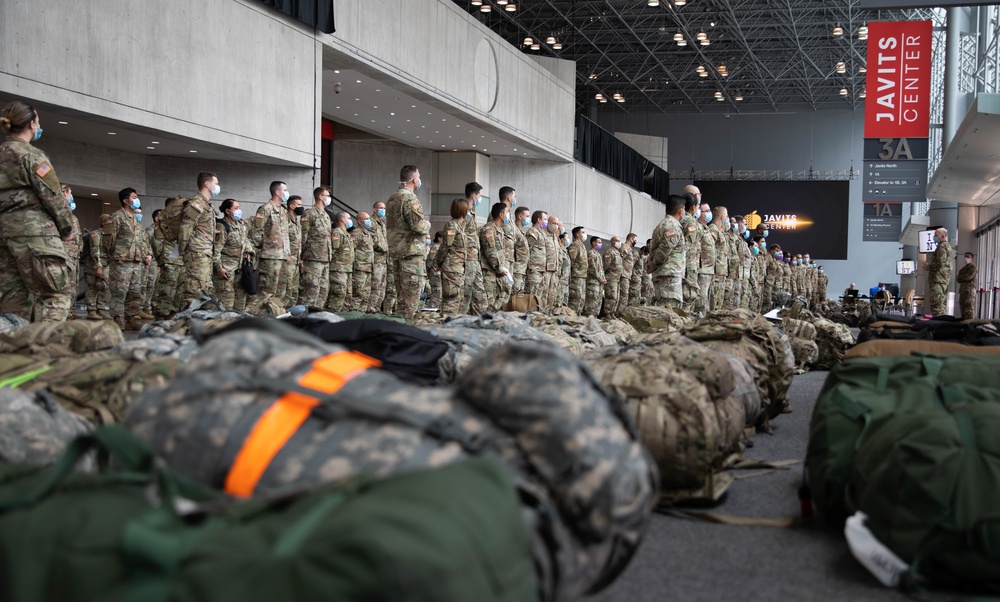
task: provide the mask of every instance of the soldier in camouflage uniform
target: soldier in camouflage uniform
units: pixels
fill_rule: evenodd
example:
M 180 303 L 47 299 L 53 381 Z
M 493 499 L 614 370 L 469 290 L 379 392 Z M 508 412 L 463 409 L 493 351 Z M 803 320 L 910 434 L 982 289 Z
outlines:
M 350 233 L 354 248 L 354 257 L 351 298 L 351 307 L 353 311 L 365 312 L 370 304 L 374 258 L 374 247 L 375 235 L 372 229 L 373 223 L 368 213 L 364 212 L 359 212 L 357 217 L 359 222 Z
M 559 279 L 560 285 L 559 302 L 559 307 L 568 306 L 569 290 L 569 285 L 571 269 L 570 260 L 568 252 L 571 234 L 564 231 L 559 235 L 560 263 L 560 268 Z M 631 276 L 626 276 L 624 279 Z
M 426 277 L 430 291 L 427 303 L 428 308 L 432 308 L 436 309 L 440 307 L 442 291 L 441 290 L 441 276 L 440 271 L 436 270 L 434 266 L 434 259 L 439 249 L 443 234 L 441 231 L 437 231 L 434 236 L 426 258 L 425 257 Z
M 332 199 L 329 187 L 322 186 L 313 190 L 314 206 L 306 211 L 301 218 L 302 247 L 298 303 L 310 307 L 324 307 L 329 291 L 329 272 L 332 255 L 331 242 L 332 223 L 326 209 Z M 369 311 L 367 307 L 360 311 Z
M 619 287 L 622 274 L 622 260 L 620 250 L 622 243 L 619 237 L 613 236 L 610 241 L 610 248 L 603 254 L 603 269 L 606 282 L 604 288 L 604 316 L 608 318 L 616 318 L 619 295 Z
M 152 224 L 144 230 L 144 243 L 145 251 L 152 259 L 149 264 L 144 266 L 143 291 L 143 305 L 139 315 L 144 319 L 154 319 L 155 317 L 150 310 L 152 298 L 159 275 L 159 267 L 155 259 L 156 254 L 154 248 L 154 238 L 157 221 L 162 210 L 157 209 L 152 214 Z
M 183 262 L 176 242 L 166 242 L 163 230 L 163 216 L 169 207 L 175 203 L 183 204 L 187 201 L 181 196 L 166 198 L 164 211 L 159 220 L 155 220 L 152 245 L 154 260 L 158 265 L 159 273 L 151 301 L 152 311 L 155 318 L 162 319 L 172 317 L 178 310 L 174 303 L 177 296 L 178 282 L 183 266 Z
M 385 223 L 385 202 L 379 201 L 373 204 L 373 229 L 375 237 L 373 246 L 374 258 L 372 277 L 372 290 L 370 303 L 367 313 L 384 313 L 386 299 L 388 292 L 387 282 L 388 260 L 388 247 Z M 390 309 L 394 309 L 395 297 L 392 297 Z
M 685 241 L 685 268 L 682 283 L 682 309 L 690 315 L 696 315 L 698 305 L 701 298 L 700 279 L 700 271 L 702 252 L 702 231 L 698 224 L 696 215 L 699 205 L 698 201 L 694 194 L 684 193 L 685 212 L 680 221 L 680 225 Z
M 514 292 L 518 292 L 518 269 L 521 273 L 520 282 L 523 287 L 523 272 L 526 265 L 525 261 L 527 245 L 523 235 L 515 222 L 516 212 L 515 208 L 517 204 L 516 191 L 511 187 L 505 186 L 500 188 L 498 195 L 500 201 L 508 207 L 507 219 L 502 226 L 504 237 L 503 245 L 505 254 L 510 264 L 510 273 L 514 282 L 508 291 L 504 293 L 503 297 L 500 301 L 501 307 L 507 303 Z M 517 263 L 519 248 L 521 252 L 521 262 Z
M 253 249 L 249 242 L 242 219 L 242 210 L 238 201 L 234 199 L 226 199 L 221 205 L 220 210 L 224 217 L 218 221 L 213 254 L 213 282 L 215 294 L 226 310 L 244 311 L 247 300 L 247 294 L 242 285 L 241 276 L 243 259 L 251 259 Z
M 712 217 L 710 206 L 706 203 L 702 203 L 699 208 L 697 221 L 700 233 L 701 249 L 701 257 L 699 263 L 699 283 L 700 295 L 695 307 L 697 315 L 703 316 L 711 309 L 711 290 L 714 279 L 716 260 L 716 251 L 709 227 Z M 696 196 L 701 201 L 701 195 L 699 191 Z
M 632 247 L 635 255 L 630 285 L 630 295 L 629 306 L 636 307 L 643 305 L 643 296 L 644 278 L 647 274 L 645 273 L 644 264 L 645 258 L 643 249 L 640 247 Z
M 71 305 L 69 314 L 69 318 L 77 318 L 75 311 L 79 278 L 79 271 L 83 242 L 82 233 L 79 222 L 75 215 L 71 213 L 73 228 L 71 236 L 63 241 L 67 256 L 67 265 L 69 272 L 65 294 L 70 300 Z M 71 188 L 63 183 L 61 190 L 72 212 L 75 212 L 76 205 Z
M 455 316 L 461 314 L 465 276 L 465 267 L 468 255 L 468 244 L 465 226 L 469 206 L 466 199 L 459 198 L 452 201 L 450 212 L 452 218 L 445 227 L 441 244 L 434 258 L 434 268 L 441 272 L 442 288 L 442 300 L 439 309 L 441 316 Z
M 31 144 L 43 132 L 35 109 L 22 101 L 13 101 L 0 110 L 0 131 L 6 138 L 0 145 L 0 312 L 13 313 L 32 321 L 60 321 L 66 319 L 71 302 L 64 294 L 69 276 L 64 241 L 71 236 L 73 228 L 72 213 L 61 191 L 58 179 L 47 156 Z
M 530 209 L 527 207 L 518 207 L 515 212 L 515 220 L 513 224 L 514 234 L 514 258 L 512 264 L 512 270 L 514 279 L 513 292 L 524 292 L 525 288 L 525 277 L 529 260 L 530 253 L 525 233 L 530 225 Z
M 978 275 L 978 268 L 974 262 L 974 254 L 970 252 L 965 252 L 964 257 L 965 264 L 959 271 L 956 277 L 956 281 L 959 285 L 959 304 L 961 312 L 961 316 L 963 320 L 969 320 L 974 319 L 975 315 L 974 307 L 976 294 L 976 286 Z M 822 267 L 818 268 L 822 292 L 825 301 L 826 281 L 826 276 L 822 272 Z
M 198 175 L 197 182 L 199 192 L 184 203 L 178 234 L 178 250 L 183 262 L 183 271 L 179 279 L 179 296 L 174 305 L 181 311 L 203 292 L 212 293 L 212 264 L 214 253 L 214 245 L 217 228 L 222 228 L 216 222 L 215 212 L 209 201 L 221 191 L 218 178 L 213 172 L 202 172 Z
M 947 228 L 938 228 L 934 233 L 934 238 L 937 243 L 937 247 L 930 262 L 924 265 L 928 273 L 928 290 L 927 299 L 931 314 L 937 316 L 947 314 L 947 290 L 951 279 L 954 257 L 953 251 L 948 239 Z
M 297 195 L 293 195 L 288 198 L 285 212 L 289 243 L 289 258 L 281 268 L 281 274 L 279 288 L 279 297 L 284 307 L 290 307 L 296 303 L 299 295 L 300 263 L 302 243 L 302 230 L 299 219 L 305 212 L 301 197 Z
M 544 287 L 546 260 L 546 246 L 545 239 L 548 222 L 548 216 L 546 212 L 538 210 L 533 213 L 531 219 L 531 225 L 524 233 L 529 248 L 529 256 L 525 278 L 525 292 L 536 295 L 541 304 L 545 298 Z M 547 308 L 542 304 L 543 310 Z
M 482 257 L 482 263 L 484 286 L 486 294 L 486 312 L 494 312 L 499 311 L 504 299 L 509 296 L 511 286 L 507 279 L 510 275 L 510 261 L 504 248 L 504 238 L 503 223 L 509 219 L 509 211 L 505 203 L 495 203 L 491 208 L 490 219 L 484 226 L 479 229 L 479 240 Z
M 569 293 L 569 307 L 578 315 L 582 316 L 587 297 L 587 281 L 589 269 L 588 258 L 588 251 L 585 245 L 586 232 L 584 226 L 577 226 L 572 231 L 573 240 L 568 249 L 571 267 Z
M 827 297 L 828 277 L 825 273 L 823 266 L 817 266 L 817 291 L 816 296 L 819 303 L 826 303 Z M 964 313 L 964 306 L 963 311 Z
M 271 198 L 257 209 L 251 231 L 251 241 L 258 257 L 259 295 L 272 295 L 277 297 L 280 292 L 280 277 L 284 266 L 291 256 L 291 252 L 287 226 L 288 221 L 281 203 L 290 197 L 285 182 L 273 181 L 269 188 Z
M 469 214 L 465 225 L 469 247 L 468 251 L 469 257 L 466 263 L 466 276 L 463 306 L 463 313 L 478 315 L 485 311 L 487 300 L 487 296 L 484 284 L 484 276 L 480 259 L 480 247 L 479 230 L 476 219 L 475 208 L 480 204 L 482 186 L 475 182 L 469 182 L 465 188 L 465 197 L 469 204 Z
M 633 276 L 635 265 L 639 258 L 639 253 L 636 247 L 637 237 L 636 233 L 629 233 L 626 237 L 625 241 L 621 250 L 622 256 L 622 276 L 619 287 L 619 295 L 618 314 L 631 305 L 631 283 Z
M 544 230 L 544 238 L 546 253 L 545 272 L 542 289 L 543 295 L 543 307 L 550 311 L 558 305 L 558 277 L 560 269 L 561 247 L 558 237 L 562 230 L 562 224 L 557 216 L 549 216 L 547 226 Z
M 111 218 L 109 214 L 101 214 L 100 219 L 101 228 L 88 231 L 84 236 L 84 246 L 88 251 L 83 260 L 83 269 L 87 283 L 86 300 L 88 319 L 107 319 L 111 317 L 106 306 L 102 305 L 108 286 L 107 278 L 108 272 L 107 256 L 102 251 L 103 243 L 102 228 L 106 225 L 112 225 Z
M 738 284 L 739 290 L 739 307 L 743 309 L 750 309 L 750 298 L 752 294 L 750 290 L 751 274 L 753 258 L 753 254 L 748 243 L 750 236 L 750 231 L 745 224 L 745 217 L 741 215 L 735 217 L 738 229 L 737 244 L 740 259 Z
M 723 303 L 723 308 L 729 310 L 737 308 L 739 305 L 741 292 L 739 284 L 741 260 L 740 250 L 738 245 L 742 243 L 741 239 L 737 233 L 738 227 L 734 217 L 730 217 L 729 222 L 729 228 L 725 232 L 725 239 L 728 246 L 728 279 L 725 299 Z
M 729 247 L 725 232 L 729 228 L 728 213 L 726 207 L 718 206 L 713 209 L 713 219 L 709 227 L 709 233 L 715 248 L 715 269 L 711 286 L 710 311 L 722 310 L 724 306 L 726 286 L 729 281 Z
M 666 203 L 667 216 L 655 227 L 651 241 L 647 262 L 646 271 L 653 276 L 655 303 L 665 307 L 681 308 L 683 300 L 682 282 L 686 267 L 685 241 L 679 220 L 684 215 L 684 197 L 671 194 Z
M 354 267 L 354 245 L 353 240 L 347 230 L 353 225 L 351 218 L 347 212 L 341 211 L 336 214 L 331 233 L 331 244 L 332 258 L 330 264 L 330 274 L 329 291 L 325 306 L 328 311 L 335 312 L 341 312 L 350 310 L 349 302 L 351 295 L 352 276 Z
M 142 302 L 142 264 L 151 262 L 151 256 L 145 254 L 146 246 L 144 240 L 145 235 L 134 212 L 141 207 L 141 202 L 134 188 L 125 188 L 119 192 L 120 209 L 111 215 L 114 226 L 110 244 L 111 249 L 109 282 L 111 289 L 111 315 L 121 329 L 137 330 L 142 326 L 139 322 Z
M 424 217 L 422 206 L 415 193 L 421 186 L 419 170 L 414 166 L 409 165 L 402 168 L 400 176 L 400 187 L 389 199 L 386 204 L 387 237 L 390 263 L 396 290 L 397 314 L 410 321 L 416 313 L 422 286 L 423 263 L 426 251 L 426 238 L 431 225 Z
M 596 316 L 600 313 L 603 297 L 603 287 L 607 282 L 603 267 L 603 261 L 600 252 L 603 245 L 601 237 L 593 236 L 590 240 L 590 246 L 587 257 L 587 263 L 588 267 L 586 297 L 583 312 L 584 316 Z

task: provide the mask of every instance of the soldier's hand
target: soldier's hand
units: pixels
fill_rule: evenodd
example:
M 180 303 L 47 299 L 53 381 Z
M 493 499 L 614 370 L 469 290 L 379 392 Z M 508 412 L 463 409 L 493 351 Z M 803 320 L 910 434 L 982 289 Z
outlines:
M 603 285 L 607 283 L 606 279 L 602 279 L 601 282 L 602 286 Z
M 216 274 L 221 278 L 227 280 L 229 279 L 229 275 L 228 271 L 221 267 L 216 270 Z
M 144 261 L 145 265 L 149 266 L 151 264 L 152 258 L 150 255 L 146 255 L 148 256 L 145 256 Z
M 98 278 L 103 278 L 103 268 L 100 266 L 98 266 L 95 273 Z

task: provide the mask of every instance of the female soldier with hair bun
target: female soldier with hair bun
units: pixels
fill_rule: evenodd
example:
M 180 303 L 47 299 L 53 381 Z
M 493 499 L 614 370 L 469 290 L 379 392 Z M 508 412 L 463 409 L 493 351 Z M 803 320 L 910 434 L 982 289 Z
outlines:
M 244 311 L 246 305 L 247 295 L 241 283 L 243 257 L 250 259 L 251 247 L 242 220 L 242 210 L 238 201 L 230 198 L 223 201 L 220 208 L 223 218 L 218 220 L 214 249 L 214 267 L 213 282 L 216 295 L 227 310 Z
M 471 246 L 466 230 L 467 215 L 471 206 L 466 198 L 457 198 L 452 201 L 451 210 L 452 219 L 443 230 L 443 237 L 434 259 L 434 267 L 441 272 L 442 298 L 439 312 L 443 316 L 453 316 L 461 314 L 466 272 L 466 260 Z
M 73 230 L 72 212 L 62 192 L 60 183 L 46 154 L 31 144 L 42 136 L 42 131 L 37 110 L 23 101 L 13 101 L 0 109 L 0 132 L 6 137 L 0 145 L 0 312 L 12 312 L 32 321 L 60 321 L 66 319 L 71 303 L 66 291 L 69 272 L 63 238 L 70 238 Z

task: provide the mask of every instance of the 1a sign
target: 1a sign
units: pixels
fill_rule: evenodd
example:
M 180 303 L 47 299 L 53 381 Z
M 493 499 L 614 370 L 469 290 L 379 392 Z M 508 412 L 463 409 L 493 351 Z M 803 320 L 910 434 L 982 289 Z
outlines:
M 902 228 L 902 203 L 891 203 L 878 202 L 874 203 L 864 203 L 863 241 L 876 242 L 897 242 Z

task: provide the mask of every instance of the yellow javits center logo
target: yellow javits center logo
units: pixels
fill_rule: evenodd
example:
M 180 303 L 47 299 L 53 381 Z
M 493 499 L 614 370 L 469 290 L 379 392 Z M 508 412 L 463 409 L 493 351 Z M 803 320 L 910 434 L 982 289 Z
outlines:
M 757 210 L 755 210 L 744 216 L 745 222 L 748 228 L 752 230 L 762 223 L 766 223 L 769 229 L 776 230 L 802 230 L 807 228 L 813 224 L 811 220 L 801 217 L 796 214 L 758 214 Z

